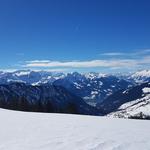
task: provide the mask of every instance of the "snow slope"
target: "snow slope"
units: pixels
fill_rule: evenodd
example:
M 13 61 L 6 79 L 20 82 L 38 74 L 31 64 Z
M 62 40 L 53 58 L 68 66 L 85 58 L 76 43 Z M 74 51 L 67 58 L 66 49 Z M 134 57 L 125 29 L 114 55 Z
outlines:
M 131 100 L 130 102 L 125 103 L 118 108 L 117 111 L 113 112 L 109 114 L 108 115 L 108 116 L 113 117 L 117 117 L 128 118 L 136 116 L 141 116 L 141 120 L 142 118 L 144 119 L 147 115 L 149 118 L 150 114 L 150 88 L 148 87 L 146 87 L 142 89 L 143 93 L 141 98 L 135 100 Z
M 7 110 L 0 109 L 0 116 L 1 120 L 0 125 L 0 150 L 142 150 L 150 150 L 150 121 L 131 120 L 111 118 L 100 117 L 75 115 L 57 114 L 36 113 L 18 112 Z

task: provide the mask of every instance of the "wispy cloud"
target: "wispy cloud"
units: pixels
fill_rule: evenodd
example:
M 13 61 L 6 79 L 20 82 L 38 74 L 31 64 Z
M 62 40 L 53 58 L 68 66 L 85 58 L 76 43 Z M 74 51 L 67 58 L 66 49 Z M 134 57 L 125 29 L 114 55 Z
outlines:
M 26 61 L 26 63 L 49 63 L 51 61 L 49 60 L 34 60 L 30 61 Z
M 33 69 L 32 67 L 32 71 L 36 71 L 34 72 L 38 71 L 42 71 L 55 72 L 66 72 L 69 70 L 66 68 L 60 68 L 46 69 Z M 14 72 L 20 69 L 1 69 L 0 67 L 0 71 L 5 72 Z M 26 70 L 31 70 L 29 69 L 23 69 Z
M 13 72 L 17 70 L 18 69 L 0 69 L 0 71 L 5 72 Z
M 27 61 L 25 65 L 22 67 L 43 67 L 51 67 L 49 68 L 57 67 L 74 68 L 86 68 L 99 67 L 116 68 L 121 67 L 125 68 L 138 67 L 144 65 L 149 65 L 150 63 L 150 59 L 149 59 L 145 57 L 145 58 L 139 60 L 133 59 L 118 59 L 102 60 L 98 60 L 82 61 L 59 61 L 43 60 L 39 60 Z
M 53 69 L 46 69 L 42 71 L 56 72 L 65 72 L 69 70 L 66 68 L 55 68 Z M 41 71 L 41 69 L 40 69 L 36 71 Z
M 142 50 L 137 50 L 126 53 L 124 52 L 117 52 L 117 51 L 105 53 L 102 53 L 99 55 L 103 56 L 102 58 L 90 60 L 78 60 L 66 61 L 48 60 L 44 60 L 46 59 L 40 60 L 32 60 L 24 62 L 23 65 L 20 66 L 24 68 L 37 69 L 42 69 L 54 71 L 61 71 L 73 69 L 92 69 L 96 68 L 103 69 L 112 69 L 116 70 L 121 69 L 135 69 L 150 68 L 150 49 L 144 49 Z
M 145 54 L 149 53 L 150 55 L 150 49 L 141 49 L 143 50 L 138 50 L 137 53 L 142 54 L 140 53 Z
M 127 52 L 118 52 L 116 51 L 112 52 L 102 53 L 99 55 L 104 56 L 113 56 L 111 57 L 115 56 L 113 57 L 117 56 L 120 57 L 118 56 L 122 56 L 126 57 L 131 56 L 131 55 L 135 57 L 139 56 L 143 55 L 142 56 L 146 55 L 150 55 L 150 49 L 141 49 L 137 50 L 133 50 L 130 52 L 125 53 Z
M 125 53 L 115 52 L 111 52 L 107 53 L 103 53 L 99 55 L 110 56 L 118 56 L 125 55 Z

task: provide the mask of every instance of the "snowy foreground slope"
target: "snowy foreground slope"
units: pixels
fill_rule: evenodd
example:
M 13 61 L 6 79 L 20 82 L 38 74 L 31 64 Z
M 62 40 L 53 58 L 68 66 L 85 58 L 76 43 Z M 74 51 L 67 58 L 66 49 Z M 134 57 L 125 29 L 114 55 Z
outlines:
M 75 115 L 55 114 L 20 112 L 6 110 L 0 109 L 0 119 L 1 117 L 0 126 L 0 150 L 142 150 L 150 150 L 150 121 L 123 119 L 116 119 L 103 117 L 85 116 Z

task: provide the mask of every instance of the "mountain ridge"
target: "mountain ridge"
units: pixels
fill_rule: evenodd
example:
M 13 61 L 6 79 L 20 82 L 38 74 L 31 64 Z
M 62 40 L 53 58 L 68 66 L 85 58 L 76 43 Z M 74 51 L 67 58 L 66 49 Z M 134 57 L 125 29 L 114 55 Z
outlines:
M 149 102 L 149 97 L 147 96 L 146 98 L 142 97 L 143 93 L 143 89 L 147 90 L 149 87 L 150 78 L 149 75 L 149 70 L 145 70 L 138 72 L 130 74 L 116 74 L 116 75 L 96 73 L 95 72 L 83 73 L 74 72 L 70 73 L 63 73 L 43 71 L 20 70 L 13 72 L 0 72 L 0 106 L 5 108 L 9 108 L 21 110 L 31 111 L 52 112 L 73 113 L 98 115 L 105 115 L 117 117 L 136 117 L 133 115 L 127 115 L 132 111 L 134 112 L 138 108 L 130 106 L 135 103 L 140 101 L 142 105 Z M 8 98 L 11 103 L 6 103 Z M 131 109 L 126 108 L 127 104 Z M 145 104 L 145 108 L 149 107 Z M 125 110 L 119 110 L 123 108 Z M 29 104 L 32 103 L 32 105 Z

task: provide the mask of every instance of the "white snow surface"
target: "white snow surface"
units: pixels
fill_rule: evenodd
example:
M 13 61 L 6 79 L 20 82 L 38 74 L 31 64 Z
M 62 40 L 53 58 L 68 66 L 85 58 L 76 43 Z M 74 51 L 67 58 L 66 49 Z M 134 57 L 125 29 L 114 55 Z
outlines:
M 144 93 L 150 93 L 150 88 L 148 87 L 146 87 L 142 89 Z
M 88 72 L 90 73 L 86 73 L 84 74 L 86 78 L 93 80 L 93 79 L 98 78 L 109 76 L 107 74 L 99 73 L 94 73 Z
M 19 71 L 14 74 L 17 76 L 21 76 L 28 75 L 32 72 L 30 71 L 20 71 L 19 73 Z
M 150 70 L 143 70 L 138 72 L 137 72 L 132 75 L 134 77 L 139 77 L 137 76 L 146 77 L 150 77 Z
M 139 99 L 138 99 L 125 103 L 118 108 L 118 111 L 114 112 L 111 113 L 106 116 L 112 117 L 116 117 L 129 118 L 131 116 L 136 116 L 140 113 L 142 112 L 145 115 L 150 116 L 150 88 L 148 87 L 146 87 L 142 89 L 143 91 L 143 97 Z
M 19 112 L 7 110 L 0 109 L 0 116 L 1 120 L 0 127 L 0 150 L 142 150 L 150 150 L 150 121 L 122 119 L 101 117 L 87 116 L 73 115 L 59 114 L 35 113 Z

